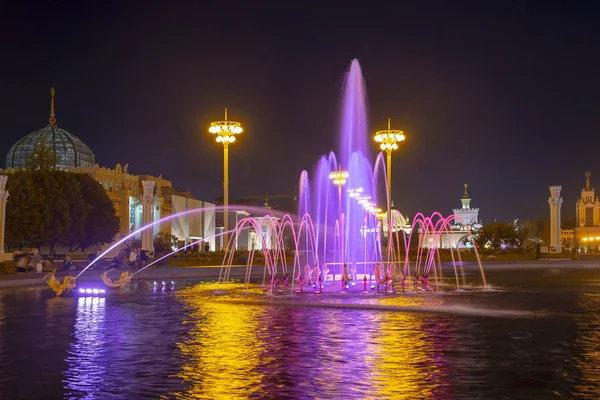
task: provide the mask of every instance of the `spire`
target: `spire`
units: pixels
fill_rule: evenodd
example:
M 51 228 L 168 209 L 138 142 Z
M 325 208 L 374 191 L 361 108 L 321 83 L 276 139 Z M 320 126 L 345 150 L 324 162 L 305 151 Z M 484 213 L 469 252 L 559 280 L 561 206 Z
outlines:
M 55 110 L 54 105 L 55 88 L 53 86 L 50 91 L 51 97 L 51 108 L 49 120 L 49 126 L 54 127 L 56 126 Z
M 590 189 L 590 180 L 591 172 L 587 171 L 585 174 L 586 178 L 586 190 L 589 191 Z
M 462 205 L 462 209 L 465 210 L 470 209 L 470 202 L 471 200 L 467 191 L 468 184 L 464 184 L 464 192 L 461 201 Z
M 264 207 L 269 207 L 268 198 L 268 193 L 265 193 L 264 200 Z

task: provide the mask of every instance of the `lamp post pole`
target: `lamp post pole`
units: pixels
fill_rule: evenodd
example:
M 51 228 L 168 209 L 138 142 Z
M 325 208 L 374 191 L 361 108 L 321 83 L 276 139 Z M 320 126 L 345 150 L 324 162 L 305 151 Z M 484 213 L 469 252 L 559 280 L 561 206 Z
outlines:
M 332 171 L 329 176 L 332 181 L 334 185 L 338 186 L 338 201 L 340 220 L 339 232 L 340 238 L 340 249 L 341 255 L 340 260 L 342 273 L 343 273 L 344 253 L 344 238 L 343 234 L 344 230 L 344 215 L 342 207 L 342 186 L 346 184 L 349 175 L 348 171 L 343 171 L 340 163 L 337 171 Z M 332 275 L 334 276 L 333 280 L 335 281 L 335 267 Z
M 224 189 L 223 225 L 224 234 L 223 237 L 223 248 L 228 245 L 228 230 L 229 226 L 228 221 L 229 191 L 228 165 L 229 159 L 229 145 L 236 140 L 236 135 L 240 134 L 243 130 L 239 122 L 229 121 L 227 115 L 227 108 L 225 108 L 225 117 L 223 121 L 211 122 L 209 132 L 216 135 L 216 142 L 223 144 L 224 156 L 224 163 L 223 168 L 224 172 L 223 191 Z
M 392 168 L 391 157 L 392 151 L 398 149 L 398 142 L 404 141 L 405 137 L 403 132 L 399 130 L 395 130 L 391 129 L 391 119 L 388 117 L 388 122 L 387 129 L 376 132 L 374 138 L 375 142 L 380 143 L 380 149 L 386 152 L 386 163 L 387 203 L 388 235 L 388 256 L 389 254 L 389 246 L 391 246 L 392 241 L 393 225 L 391 207 L 391 195 L 392 189 L 391 184 Z
M 228 231 L 228 220 L 229 190 L 228 170 L 229 152 L 229 145 L 228 141 L 223 143 L 224 159 L 224 179 L 223 183 L 224 193 L 224 220 L 223 218 L 224 226 L 224 232 L 229 232 Z M 224 246 L 228 245 L 228 235 L 229 234 L 225 233 L 223 241 Z

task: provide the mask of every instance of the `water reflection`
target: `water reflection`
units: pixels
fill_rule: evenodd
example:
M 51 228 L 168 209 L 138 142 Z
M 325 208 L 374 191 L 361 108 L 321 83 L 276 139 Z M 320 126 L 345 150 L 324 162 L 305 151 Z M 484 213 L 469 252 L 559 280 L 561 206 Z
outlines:
M 575 363 L 579 371 L 579 381 L 576 387 L 578 393 L 581 398 L 597 399 L 600 395 L 600 352 L 599 348 L 600 340 L 600 305 L 600 293 L 586 293 L 581 296 L 579 303 L 582 311 L 577 318 L 577 328 L 578 334 L 575 343 Z
M 216 399 L 221 398 L 246 398 L 259 389 L 263 377 L 257 368 L 265 344 L 258 339 L 259 324 L 265 311 L 264 307 L 248 305 L 240 306 L 224 303 L 210 301 L 211 299 L 188 290 L 180 295 L 181 299 L 189 306 L 188 315 L 184 323 L 193 325 L 187 339 L 178 345 L 180 351 L 184 359 L 181 372 L 176 375 L 188 385 L 185 393 L 179 392 L 175 393 L 176 398 L 185 398 L 192 394 L 196 398 Z
M 198 290 L 198 285 L 176 292 L 142 285 L 131 290 L 111 292 L 105 298 L 57 298 L 47 290 L 0 291 L 0 399 L 29 398 L 96 398 L 100 399 L 187 398 L 225 399 L 229 398 L 460 399 L 485 398 L 599 398 L 600 388 L 600 313 L 600 295 L 596 287 L 566 282 L 570 289 L 536 287 L 532 291 L 462 292 L 398 296 L 329 295 L 267 296 L 263 292 L 219 285 L 217 290 Z M 506 313 L 502 310 L 546 310 L 539 318 Z M 452 309 L 451 314 L 434 311 Z M 483 317 L 480 308 L 489 311 Z
M 171 296 L 160 293 L 155 295 L 149 290 L 143 288 L 139 290 L 113 292 L 106 298 L 78 298 L 71 342 L 66 358 L 67 369 L 62 373 L 66 398 L 118 399 L 156 398 L 178 390 L 182 387 L 180 380 L 174 377 L 180 370 L 182 362 L 177 353 L 176 343 L 188 332 L 187 327 L 182 325 L 183 314 L 181 304 Z
M 366 362 L 371 368 L 371 373 L 369 377 L 374 398 L 414 399 L 425 398 L 430 398 L 435 380 L 429 379 L 431 373 L 435 368 L 430 361 L 431 349 L 427 332 L 423 330 L 423 315 L 392 312 L 394 313 L 372 313 L 370 323 L 375 324 L 379 327 L 373 334 L 374 351 L 367 354 Z M 414 298 L 407 304 L 406 298 L 396 298 L 392 299 L 385 299 L 387 304 L 399 305 L 421 305 L 425 303 L 422 298 Z
M 435 324 L 424 324 L 425 318 L 432 319 L 431 315 L 396 312 L 380 312 L 350 308 L 345 305 L 352 302 L 363 303 L 363 298 L 319 298 L 319 304 L 330 303 L 327 308 L 314 307 L 315 298 L 310 296 L 294 298 L 295 307 L 290 307 L 289 299 L 263 296 L 253 296 L 230 293 L 226 296 L 208 295 L 206 291 L 188 290 L 178 295 L 189 307 L 187 323 L 194 324 L 190 337 L 178 346 L 186 361 L 179 376 L 188 384 L 185 391 L 176 393 L 178 398 L 197 396 L 204 398 L 248 398 L 270 396 L 274 398 L 392 398 L 405 399 L 428 398 L 444 394 L 437 387 L 440 369 L 434 359 L 440 357 L 442 341 L 435 339 Z M 418 306 L 427 303 L 423 298 L 398 298 L 386 299 L 376 298 L 369 302 L 400 306 Z
M 86 393 L 90 399 L 95 397 L 105 374 L 105 364 L 101 362 L 106 342 L 104 326 L 105 314 L 105 298 L 91 297 L 78 297 L 77 302 L 76 318 L 74 328 L 74 339 L 65 362 L 70 366 L 65 373 L 66 385 L 66 396 L 73 397 L 78 397 Z

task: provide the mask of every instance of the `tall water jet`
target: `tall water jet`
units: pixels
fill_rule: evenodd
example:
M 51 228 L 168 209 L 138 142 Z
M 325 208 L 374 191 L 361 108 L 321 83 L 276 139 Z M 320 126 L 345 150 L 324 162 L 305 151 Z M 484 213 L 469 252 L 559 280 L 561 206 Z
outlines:
M 311 193 L 308 179 L 308 175 L 307 171 L 302 171 L 299 182 L 299 188 L 298 211 L 299 218 L 302 218 L 302 216 L 311 214 L 311 204 L 310 193 Z M 309 256 L 308 252 L 309 244 L 309 236 L 308 229 L 306 226 L 305 229 L 301 236 L 302 236 L 301 247 L 303 251 L 303 261 L 308 264 Z
M 343 166 L 348 166 L 352 153 L 358 152 L 363 155 L 369 154 L 368 139 L 368 122 L 366 112 L 366 90 L 361 68 L 357 59 L 353 59 L 351 63 L 350 68 L 345 77 L 343 92 L 341 118 L 340 147 L 338 157 Z

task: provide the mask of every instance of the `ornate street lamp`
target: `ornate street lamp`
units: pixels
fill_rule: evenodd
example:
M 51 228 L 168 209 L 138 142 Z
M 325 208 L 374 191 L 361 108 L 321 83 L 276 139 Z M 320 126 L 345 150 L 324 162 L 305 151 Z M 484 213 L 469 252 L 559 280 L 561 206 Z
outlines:
M 330 180 L 332 181 L 334 185 L 338 186 L 339 204 L 339 209 L 340 215 L 342 212 L 342 186 L 346 184 L 349 174 L 348 172 L 341 169 L 341 165 L 339 165 L 339 169 L 336 171 L 332 171 L 329 176 Z
M 343 171 L 340 163 L 338 166 L 338 170 L 330 172 L 329 178 L 334 185 L 338 186 L 339 207 L 340 221 L 339 238 L 340 236 L 340 254 L 341 252 L 340 261 L 341 263 L 340 270 L 343 271 L 344 257 L 344 242 L 343 238 L 344 224 L 342 205 L 342 186 L 346 184 L 349 174 L 347 171 Z M 334 267 L 333 276 L 333 280 L 335 283 L 335 269 Z
M 224 154 L 224 179 L 223 183 L 224 193 L 224 225 L 223 248 L 228 245 L 228 218 L 229 187 L 228 174 L 229 145 L 236 141 L 236 136 L 243 132 L 240 122 L 228 121 L 227 116 L 227 108 L 225 108 L 225 117 L 223 121 L 211 122 L 209 132 L 216 135 L 216 142 L 223 144 Z
M 386 152 L 387 158 L 387 190 L 388 194 L 387 205 L 387 212 L 391 213 L 391 177 L 392 173 L 391 158 L 392 151 L 398 149 L 398 143 L 405 140 L 405 137 L 403 132 L 399 130 L 395 130 L 391 129 L 391 119 L 388 117 L 388 126 L 386 130 L 376 131 L 374 138 L 375 141 L 380 144 L 380 149 Z M 391 221 L 391 214 L 390 218 Z
M 387 165 L 386 169 L 387 175 L 387 191 L 388 195 L 387 200 L 387 208 L 388 220 L 391 226 L 392 217 L 391 212 L 391 200 L 392 194 L 391 180 L 392 172 L 391 157 L 392 151 L 398 149 L 398 143 L 405 140 L 405 137 L 403 132 L 399 130 L 395 130 L 391 129 L 391 119 L 388 117 L 388 126 L 386 130 L 376 131 L 374 138 L 375 141 L 380 144 L 380 149 L 386 152 L 387 158 Z M 392 242 L 391 228 L 388 234 L 388 247 Z

